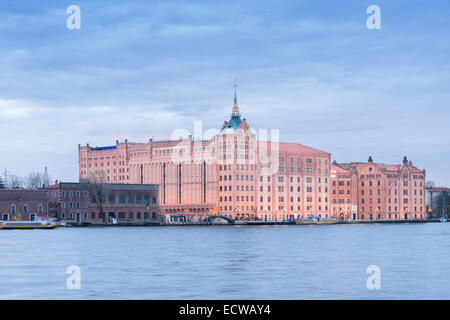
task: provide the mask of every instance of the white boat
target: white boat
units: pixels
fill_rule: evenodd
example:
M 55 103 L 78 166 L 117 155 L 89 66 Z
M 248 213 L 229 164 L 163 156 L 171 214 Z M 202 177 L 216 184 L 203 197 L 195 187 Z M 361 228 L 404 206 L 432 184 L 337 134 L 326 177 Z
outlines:
M 56 222 L 44 221 L 5 221 L 0 224 L 0 229 L 51 229 L 56 227 L 60 225 Z
M 0 222 L 0 229 L 52 229 L 60 225 L 57 221 L 57 219 L 52 217 L 37 217 L 35 221 L 26 221 L 16 220 L 6 221 Z

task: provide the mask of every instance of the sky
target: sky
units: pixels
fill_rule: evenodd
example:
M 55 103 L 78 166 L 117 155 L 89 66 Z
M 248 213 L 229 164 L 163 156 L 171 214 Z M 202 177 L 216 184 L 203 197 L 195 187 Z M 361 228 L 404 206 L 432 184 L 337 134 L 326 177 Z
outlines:
M 169 138 L 174 130 L 182 128 L 193 131 L 195 119 L 203 121 L 203 129 L 220 128 L 231 112 L 235 76 L 238 84 L 237 93 L 241 112 L 254 129 L 280 129 L 280 141 L 296 142 L 329 152 L 337 162 L 366 161 L 370 155 L 378 163 L 400 163 L 405 155 L 420 169 L 426 169 L 428 179 L 439 185 L 450 185 L 450 59 L 450 2 L 446 0 L 423 1 L 411 0 L 358 0 L 336 1 L 311 0 L 273 1 L 191 0 L 187 1 L 85 0 L 1 0 L 0 8 L 0 169 L 24 176 L 30 172 L 43 171 L 46 165 L 53 180 L 78 181 L 78 144 L 95 146 L 114 145 L 116 140 L 144 141 Z M 81 12 L 81 29 L 69 30 L 66 25 L 68 5 L 79 5 Z M 381 12 L 381 29 L 367 29 L 367 7 L 378 4 Z

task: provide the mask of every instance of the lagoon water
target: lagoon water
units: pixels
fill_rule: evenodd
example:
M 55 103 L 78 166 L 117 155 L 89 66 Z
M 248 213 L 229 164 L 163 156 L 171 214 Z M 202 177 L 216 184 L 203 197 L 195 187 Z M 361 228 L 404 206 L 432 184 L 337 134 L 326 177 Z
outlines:
M 429 223 L 425 224 L 300 226 L 238 226 L 67 228 L 63 227 L 52 230 L 0 230 L 0 299 L 450 299 L 450 223 Z M 70 275 L 66 272 L 69 265 L 78 265 L 81 271 L 81 289 L 69 290 L 66 283 Z M 366 272 L 369 265 L 377 265 L 381 272 L 380 290 L 369 290 L 366 283 L 369 276 Z

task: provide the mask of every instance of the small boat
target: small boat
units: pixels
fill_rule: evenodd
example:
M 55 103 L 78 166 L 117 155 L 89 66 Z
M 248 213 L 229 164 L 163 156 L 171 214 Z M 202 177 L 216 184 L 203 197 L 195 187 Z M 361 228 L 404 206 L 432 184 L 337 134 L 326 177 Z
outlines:
M 0 222 L 0 230 L 5 229 L 5 230 L 10 229 L 52 229 L 60 225 L 54 218 L 40 217 L 42 218 L 39 218 L 35 221 L 19 221 L 21 220 L 6 221 Z
M 326 220 L 316 221 L 300 220 L 302 221 L 297 221 L 296 224 L 301 225 L 306 225 L 329 224 L 339 224 L 340 222 L 336 220 Z
M 326 224 L 336 224 L 340 223 L 339 220 L 334 219 L 330 219 L 313 216 L 313 217 L 296 221 L 296 224 L 301 225 L 307 225 Z
M 447 217 L 441 217 L 440 220 L 440 222 L 447 222 L 448 221 Z

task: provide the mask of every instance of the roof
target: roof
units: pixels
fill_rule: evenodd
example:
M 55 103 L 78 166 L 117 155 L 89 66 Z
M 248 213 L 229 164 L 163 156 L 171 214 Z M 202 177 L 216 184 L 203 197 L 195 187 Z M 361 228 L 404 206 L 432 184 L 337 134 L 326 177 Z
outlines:
M 326 156 L 332 155 L 331 154 L 321 150 L 310 147 L 297 143 L 282 142 L 278 142 L 278 147 L 280 152 L 306 153 L 313 153 L 320 154 Z M 264 150 L 264 148 L 267 148 L 267 152 L 271 150 L 272 146 L 275 142 L 262 141 L 258 141 L 258 150 Z
M 339 167 L 341 166 L 335 164 L 331 164 L 331 171 L 335 171 L 339 173 L 351 173 L 351 171 L 342 167 Z
M 394 171 L 398 172 L 402 168 L 402 164 L 390 164 L 376 163 L 372 163 L 374 164 L 379 168 L 386 169 L 384 170 L 390 171 Z M 338 163 L 337 165 L 341 167 L 342 168 L 349 169 L 352 167 L 365 166 L 369 164 L 369 162 L 353 162 L 349 163 Z M 408 166 L 413 173 L 419 173 L 423 174 L 425 170 L 421 170 L 414 166 L 410 163 L 408 163 Z
M 58 182 L 58 184 L 48 185 L 49 186 L 44 186 L 45 189 L 58 189 L 60 187 L 59 184 Z
M 432 188 L 427 188 L 425 189 L 429 192 L 439 192 L 439 193 L 444 191 L 446 192 L 450 192 L 450 188 L 444 187 L 430 187 Z
M 394 165 L 390 164 L 381 164 L 377 163 L 376 165 L 379 167 L 385 168 L 386 170 L 391 171 L 398 171 L 401 169 L 402 165 L 398 164 Z M 412 172 L 417 173 L 423 173 L 423 170 L 421 170 L 414 166 L 410 165 L 409 164 L 409 168 L 410 168 Z
M 45 200 L 47 197 L 47 191 L 42 189 L 1 189 L 0 192 L 0 200 L 4 200 L 25 201 L 39 200 L 41 201 Z
M 240 116 L 231 116 L 231 117 L 229 121 L 225 121 L 223 129 L 218 133 L 220 134 L 225 134 L 236 133 L 238 130 L 242 122 L 242 120 Z

